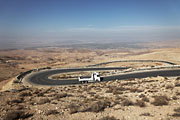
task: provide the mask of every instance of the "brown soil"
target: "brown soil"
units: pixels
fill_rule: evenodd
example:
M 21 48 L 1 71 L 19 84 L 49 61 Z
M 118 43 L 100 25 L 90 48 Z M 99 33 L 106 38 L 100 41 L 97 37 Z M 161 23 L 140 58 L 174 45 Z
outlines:
M 20 119 L 58 119 L 65 120 L 69 119 L 74 120 L 80 119 L 78 120 L 96 120 L 108 118 L 128 120 L 139 120 L 150 119 L 148 120 L 161 119 L 165 120 L 168 119 L 175 120 L 179 119 L 179 113 L 180 91 L 179 86 L 180 82 L 178 77 L 166 78 L 158 76 L 160 77 L 147 78 L 141 79 L 134 79 L 123 81 L 114 81 L 98 83 L 78 85 L 74 86 L 62 86 L 58 87 L 38 88 L 29 88 L 17 83 L 13 83 L 14 89 L 8 90 L 10 91 L 1 92 L 0 97 L 1 108 L 0 111 L 0 118 L 7 119 L 11 119 L 15 118 Z

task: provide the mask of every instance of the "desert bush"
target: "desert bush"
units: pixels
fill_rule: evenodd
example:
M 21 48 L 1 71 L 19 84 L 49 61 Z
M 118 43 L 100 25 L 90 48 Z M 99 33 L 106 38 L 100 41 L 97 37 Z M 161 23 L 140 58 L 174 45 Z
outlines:
M 145 96 L 145 97 L 142 98 L 143 101 L 148 102 L 149 102 L 149 98 Z
M 122 101 L 122 105 L 125 106 L 129 106 L 134 105 L 134 102 L 130 101 L 132 100 L 126 99 Z
M 171 115 L 174 117 L 180 117 L 180 113 L 176 113 L 176 112 Z
M 180 80 L 180 77 L 177 77 L 176 80 Z
M 65 97 L 69 96 L 68 95 L 67 93 L 59 93 L 61 94 L 57 94 L 55 97 L 55 99 L 59 99 Z
M 42 98 L 38 100 L 40 101 L 36 102 L 41 105 L 41 104 L 45 104 L 50 102 L 51 101 L 47 98 Z
M 21 103 L 25 100 L 22 98 L 15 98 L 11 100 L 9 100 L 8 99 L 7 104 L 16 104 Z
M 60 113 L 56 110 L 47 110 L 45 113 L 45 115 L 51 115 L 54 114 L 52 115 L 56 114 Z
M 179 87 L 180 85 L 180 83 L 179 82 L 175 82 L 175 87 Z
M 180 94 L 180 92 L 176 92 L 176 95 L 179 96 Z
M 40 97 L 44 96 L 44 93 L 40 92 L 39 93 L 38 91 L 37 96 Z
M 139 97 L 142 98 L 146 96 L 144 94 L 140 94 Z
M 17 105 L 19 106 L 16 106 L 15 105 L 14 110 L 20 110 L 24 109 L 24 106 L 22 105 Z
M 162 96 L 154 96 L 154 101 L 151 103 L 156 106 L 168 105 L 169 99 L 166 95 Z
M 145 107 L 146 105 L 144 101 L 142 100 L 137 100 L 135 104 L 140 107 Z
M 130 92 L 142 92 L 145 91 L 137 88 L 130 88 Z
M 103 117 L 98 120 L 119 120 L 117 119 L 113 116 L 109 117 L 111 116 L 105 116 L 107 117 Z
M 172 98 L 173 100 L 177 100 L 179 98 L 177 96 L 173 96 Z
M 114 95 L 119 94 L 123 94 L 123 91 L 126 91 L 128 89 L 124 87 L 111 87 L 105 92 L 108 93 L 113 93 Z
M 88 92 L 88 94 L 93 95 L 97 94 L 94 92 Z
M 16 110 L 11 110 L 13 111 L 8 111 L 5 116 L 4 119 L 5 120 L 10 120 L 23 119 L 33 116 L 33 114 L 29 113 L 25 113 L 24 111 Z
M 140 114 L 140 116 L 151 116 L 151 114 L 149 113 L 144 113 Z
M 87 112 L 85 111 L 94 112 L 98 112 L 102 111 L 107 107 L 109 107 L 111 103 L 108 101 L 98 101 L 93 103 L 85 110 L 83 111 Z
M 31 92 L 27 91 L 19 93 L 19 96 L 22 97 L 28 96 L 32 96 Z
M 123 92 L 121 91 L 114 90 L 113 93 L 115 95 L 119 94 L 123 94 Z
M 19 81 L 20 80 L 17 79 L 13 80 L 13 83 L 19 83 Z
M 72 114 L 79 112 L 79 110 L 80 106 L 78 105 L 76 105 L 72 103 L 72 105 L 71 103 L 68 107 L 69 109 L 69 113 Z
M 174 85 L 170 84 L 168 84 L 168 86 L 167 84 L 165 88 L 168 89 L 173 89 L 174 87 Z
M 174 111 L 180 113 L 180 107 L 179 107 L 175 109 L 174 110 Z
M 173 117 L 180 117 L 180 107 L 176 108 L 174 110 L 175 113 L 172 114 Z

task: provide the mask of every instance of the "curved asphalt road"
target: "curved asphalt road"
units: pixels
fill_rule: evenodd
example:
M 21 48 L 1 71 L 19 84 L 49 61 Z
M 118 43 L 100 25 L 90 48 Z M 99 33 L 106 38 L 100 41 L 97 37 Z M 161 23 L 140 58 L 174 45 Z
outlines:
M 32 75 L 26 77 L 26 80 L 30 83 L 38 85 L 46 85 L 50 86 L 61 85 L 68 85 L 79 84 L 78 80 L 77 79 L 71 80 L 54 80 L 47 78 L 50 76 L 54 74 L 60 73 L 71 72 L 85 71 L 102 70 L 113 70 L 118 69 L 123 70 L 121 69 L 126 69 L 128 68 L 124 68 L 120 67 L 122 68 L 87 68 L 69 69 L 65 69 L 49 70 L 38 72 L 34 74 L 30 74 Z M 107 81 L 114 80 L 119 79 L 117 80 L 122 80 L 136 78 L 140 78 L 160 76 L 180 76 L 180 69 L 175 69 L 177 70 L 166 70 L 150 71 L 134 73 L 130 73 L 122 75 L 117 75 L 113 76 L 103 77 L 103 81 Z
M 168 61 L 156 60 L 120 60 L 118 61 L 113 61 L 101 63 L 96 64 L 92 65 L 88 65 L 87 67 L 92 67 L 104 65 L 114 63 L 127 62 L 156 62 L 165 63 L 171 65 L 176 65 L 176 63 L 173 63 Z

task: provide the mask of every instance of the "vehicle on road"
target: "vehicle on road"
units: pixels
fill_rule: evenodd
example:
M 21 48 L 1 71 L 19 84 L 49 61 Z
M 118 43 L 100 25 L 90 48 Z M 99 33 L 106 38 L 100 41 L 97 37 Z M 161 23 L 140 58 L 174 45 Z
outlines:
M 78 77 L 78 81 L 81 83 L 95 82 L 101 81 L 102 79 L 102 77 L 100 77 L 100 74 L 96 72 L 94 72 L 92 73 L 90 78 L 84 78 L 81 76 Z

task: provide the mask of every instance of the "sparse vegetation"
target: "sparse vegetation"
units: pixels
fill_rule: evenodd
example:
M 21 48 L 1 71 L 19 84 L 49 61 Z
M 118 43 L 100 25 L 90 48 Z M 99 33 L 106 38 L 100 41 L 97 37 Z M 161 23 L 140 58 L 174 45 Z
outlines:
M 180 82 L 175 82 L 175 87 L 180 87 Z
M 147 112 L 148 113 L 143 113 L 139 115 L 141 116 L 151 116 L 151 114 Z
M 20 119 L 24 119 L 32 116 L 34 114 L 28 113 L 23 112 L 25 111 L 15 110 L 17 111 L 13 110 L 11 111 L 9 111 L 7 112 L 5 117 L 3 118 L 6 120 L 11 120 Z
M 131 87 L 130 92 L 143 92 L 143 90 L 136 88 L 132 88 Z
M 69 96 L 68 95 L 67 93 L 60 93 L 55 95 L 55 99 L 59 99 L 65 97 Z
M 168 86 L 167 84 L 165 88 L 168 89 L 173 89 L 174 87 L 174 85 L 172 84 L 168 84 Z
M 44 104 L 49 103 L 51 101 L 47 98 L 40 98 L 38 102 L 37 103 L 41 105 Z
M 135 103 L 128 99 L 126 99 L 122 101 L 122 106 L 130 106 L 135 105 L 133 104 Z
M 105 108 L 110 106 L 110 102 L 108 101 L 98 101 L 96 102 L 91 104 L 87 110 L 87 111 L 94 112 L 99 112 L 104 110 Z
M 180 80 L 180 77 L 177 77 L 176 80 Z
M 168 105 L 169 101 L 169 98 L 165 95 L 161 96 L 154 96 L 154 101 L 151 103 L 156 106 Z
M 135 104 L 138 106 L 143 107 L 147 106 L 146 105 L 144 101 L 142 100 L 137 100 Z
M 81 106 L 77 105 L 76 105 L 73 103 L 68 106 L 69 110 L 69 113 L 72 114 L 79 112 L 79 107 Z
M 172 114 L 173 117 L 180 117 L 180 107 L 176 108 L 174 110 L 175 113 Z
M 60 113 L 56 110 L 47 110 L 45 113 L 45 115 L 54 115 Z
M 98 120 L 119 120 L 117 119 L 113 116 L 105 116 L 107 117 L 103 117 Z

